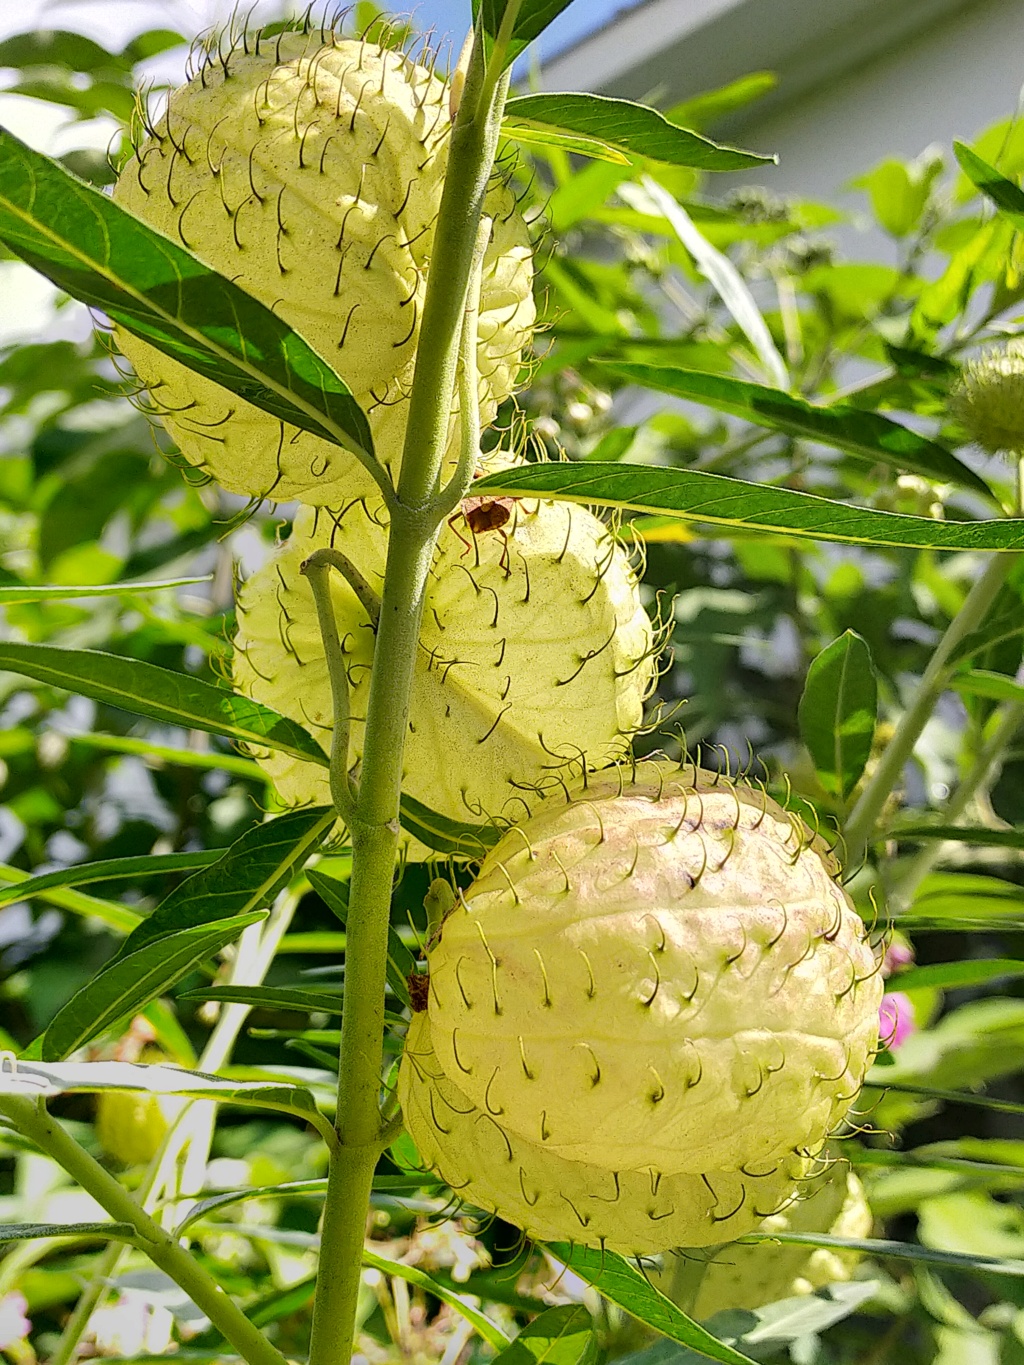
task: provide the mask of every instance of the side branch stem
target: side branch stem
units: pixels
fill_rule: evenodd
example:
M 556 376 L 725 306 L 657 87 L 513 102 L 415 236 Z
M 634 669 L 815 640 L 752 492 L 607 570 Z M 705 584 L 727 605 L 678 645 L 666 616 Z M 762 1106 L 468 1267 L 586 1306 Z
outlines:
M 955 652 L 967 635 L 977 628 L 989 610 L 1019 556 L 1009 553 L 993 555 L 982 574 L 974 583 L 957 614 L 950 623 L 930 660 L 911 703 L 903 715 L 892 739 L 850 815 L 844 830 L 848 866 L 856 866 L 864 856 L 878 819 L 916 745 L 953 670 Z
M 49 1113 L 43 1102 L 6 1094 L 0 1101 L 0 1110 L 20 1132 L 54 1160 L 116 1220 L 133 1226 L 138 1247 L 162 1270 L 180 1286 L 249 1365 L 286 1365 L 285 1358 L 180 1243 L 148 1215 L 122 1185 L 79 1145 Z

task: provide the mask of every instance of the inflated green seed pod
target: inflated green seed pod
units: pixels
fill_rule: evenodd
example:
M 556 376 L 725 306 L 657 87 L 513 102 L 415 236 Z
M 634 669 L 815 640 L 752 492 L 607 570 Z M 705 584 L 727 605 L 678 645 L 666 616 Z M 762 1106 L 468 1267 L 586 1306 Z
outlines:
M 782 1243 L 762 1243 L 725 1246 L 707 1265 L 690 1314 L 702 1321 L 729 1309 L 755 1309 L 778 1300 L 811 1293 L 828 1284 L 850 1279 L 862 1253 L 832 1248 L 818 1248 Z M 838 1163 L 804 1188 L 800 1198 L 761 1222 L 758 1232 L 821 1232 L 840 1237 L 863 1238 L 870 1236 L 873 1219 L 861 1181 L 844 1165 Z
M 156 1154 L 180 1105 L 175 1099 L 142 1091 L 102 1090 L 97 1096 L 96 1119 L 96 1136 L 104 1152 L 126 1166 L 147 1164 Z
M 499 1119 L 479 1108 L 449 1079 L 433 1051 L 428 1013 L 418 1013 L 411 1022 L 398 1080 L 405 1125 L 424 1161 L 467 1202 L 496 1213 L 539 1240 L 569 1241 L 634 1255 L 654 1254 L 678 1246 L 704 1246 L 735 1238 L 753 1230 L 767 1213 L 785 1206 L 796 1197 L 808 1162 L 795 1153 L 763 1171 L 728 1171 L 667 1175 L 655 1169 L 629 1170 L 568 1160 L 541 1143 L 531 1142 L 503 1128 Z
M 758 789 L 697 770 L 653 762 L 591 782 L 572 799 L 550 798 L 492 849 L 429 953 L 429 1009 L 434 1049 L 450 1081 L 504 1128 L 565 1157 L 622 1171 L 649 1169 L 670 1173 L 764 1168 L 795 1149 L 814 1153 L 851 1106 L 876 1047 L 882 982 L 862 921 L 834 876 L 837 866 L 821 840 Z
M 170 97 L 166 113 L 123 169 L 114 192 L 119 203 L 193 252 L 270 307 L 337 368 L 367 413 L 380 460 L 394 471 L 400 458 L 435 226 L 444 179 L 451 126 L 446 85 L 399 52 L 315 30 L 253 39 L 212 61 Z M 321 505 L 340 504 L 373 488 L 370 478 L 349 452 L 275 419 L 136 338 L 119 330 L 116 340 L 150 393 L 152 404 L 186 459 L 234 493 Z M 535 319 L 530 236 L 509 189 L 496 184 L 484 208 L 493 223 L 483 269 L 478 353 L 482 418 L 486 425 L 513 390 Z
M 1024 456 L 1024 341 L 1015 340 L 986 349 L 978 358 L 966 362 L 950 394 L 950 409 L 975 442 L 989 453 L 1004 452 Z
M 642 724 L 644 700 L 655 680 L 654 630 L 642 605 L 631 561 L 603 523 L 586 510 L 563 503 L 518 500 L 502 510 L 509 519 L 495 530 L 475 532 L 462 513 L 443 527 L 430 576 L 412 690 L 403 791 L 445 816 L 470 823 L 492 817 L 519 818 L 538 792 L 584 758 L 592 767 L 602 767 L 628 750 L 629 737 Z M 312 594 L 299 568 L 313 550 L 330 545 L 345 554 L 376 593 L 382 588 L 387 536 L 359 502 L 338 514 L 313 509 L 299 515 L 292 535 L 274 558 L 244 584 L 239 594 L 234 679 L 238 689 L 303 724 L 329 750 L 332 725 L 331 694 Z M 332 598 L 347 660 L 351 699 L 350 759 L 355 764 L 361 754 L 374 634 L 366 608 L 339 573 L 331 573 Z M 329 802 L 327 771 L 313 764 L 274 753 L 258 756 L 286 803 L 297 804 Z

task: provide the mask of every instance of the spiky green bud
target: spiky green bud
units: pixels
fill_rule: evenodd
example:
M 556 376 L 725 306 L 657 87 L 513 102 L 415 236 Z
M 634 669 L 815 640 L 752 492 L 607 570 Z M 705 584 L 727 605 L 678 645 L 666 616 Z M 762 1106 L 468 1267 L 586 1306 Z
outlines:
M 966 362 L 950 395 L 950 410 L 976 443 L 990 453 L 1003 452 L 1024 456 L 1024 341 L 1014 340 L 985 350 L 977 359 Z

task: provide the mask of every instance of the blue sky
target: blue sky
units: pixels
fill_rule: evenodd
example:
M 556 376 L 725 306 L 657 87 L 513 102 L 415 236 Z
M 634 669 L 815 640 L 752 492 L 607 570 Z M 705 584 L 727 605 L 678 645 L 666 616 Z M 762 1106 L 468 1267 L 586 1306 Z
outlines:
M 550 53 L 562 49 L 600 26 L 621 10 L 632 8 L 640 0 L 574 0 L 550 27 L 541 40 L 541 52 Z M 413 0 L 392 0 L 392 6 L 396 11 L 413 6 L 420 26 L 426 29 L 435 26 L 439 34 L 449 32 L 454 37 L 462 35 L 468 27 L 470 18 L 470 0 Z

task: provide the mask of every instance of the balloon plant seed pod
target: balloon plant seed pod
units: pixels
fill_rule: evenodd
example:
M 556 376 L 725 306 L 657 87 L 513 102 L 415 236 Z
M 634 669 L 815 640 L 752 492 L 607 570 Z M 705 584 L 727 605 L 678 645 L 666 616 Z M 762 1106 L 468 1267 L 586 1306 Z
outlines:
M 500 527 L 474 531 L 476 507 L 459 514 L 443 527 L 429 580 L 412 694 L 402 790 L 436 812 L 462 822 L 520 818 L 537 793 L 583 763 L 599 768 L 622 756 L 643 720 L 645 699 L 655 680 L 658 637 L 642 604 L 631 560 L 606 526 L 588 511 L 565 503 L 515 500 Z M 313 508 L 299 514 L 292 535 L 272 560 L 244 584 L 239 595 L 233 681 L 242 692 L 305 725 L 329 750 L 333 720 L 331 691 L 312 594 L 300 566 L 313 551 L 329 546 L 345 555 L 367 583 L 370 599 L 382 586 L 387 534 L 358 501 L 339 514 Z M 361 601 L 341 574 L 332 574 L 332 599 L 348 667 L 350 694 L 350 762 L 359 763 L 374 640 L 373 601 Z M 329 803 L 327 769 L 277 753 L 257 755 L 287 804 Z
M 793 1202 L 812 1163 L 796 1152 L 762 1170 L 664 1174 L 652 1170 L 615 1170 L 605 1164 L 566 1160 L 541 1142 L 533 1142 L 505 1129 L 497 1118 L 473 1103 L 448 1076 L 433 1051 L 428 1013 L 417 1013 L 410 1024 L 399 1076 L 399 1090 L 405 1125 L 424 1161 L 469 1203 L 507 1219 L 538 1240 L 571 1241 L 632 1255 L 652 1255 L 674 1246 L 704 1246 L 731 1240 L 755 1229 L 764 1216 Z
M 690 1313 L 703 1321 L 722 1311 L 742 1309 L 753 1310 L 781 1299 L 810 1294 L 828 1284 L 850 1280 L 862 1253 L 843 1249 L 774 1243 L 755 1243 L 726 1246 L 708 1262 Z M 845 1163 L 835 1161 L 826 1171 L 804 1185 L 800 1198 L 789 1203 L 783 1210 L 766 1218 L 756 1230 L 768 1233 L 781 1232 L 825 1233 L 837 1237 L 860 1239 L 871 1236 L 873 1221 L 863 1185 Z M 669 1293 L 672 1266 L 661 1273 L 658 1286 Z
M 444 922 L 429 952 L 429 1013 L 433 1049 L 447 1077 L 476 1109 L 512 1133 L 562 1158 L 615 1171 L 698 1174 L 710 1171 L 765 1171 L 796 1152 L 814 1155 L 851 1106 L 877 1045 L 882 980 L 861 919 L 835 877 L 837 865 L 821 839 L 760 789 L 694 768 L 653 761 L 596 778 L 569 798 L 549 798 L 487 853 L 476 879 Z
M 186 85 L 171 94 L 167 107 L 121 172 L 114 193 L 119 203 L 268 305 L 336 368 L 367 415 L 380 462 L 398 472 L 451 126 L 446 85 L 400 51 L 341 37 L 318 26 L 310 31 L 250 36 L 228 53 L 218 50 Z M 337 505 L 374 487 L 352 453 L 280 421 L 119 329 L 116 338 L 185 460 L 236 494 Z M 485 425 L 514 387 L 535 320 L 530 239 L 511 190 L 499 181 L 485 202 L 492 229 L 483 267 L 478 350 L 480 407 Z
M 171 1097 L 137 1091 L 102 1090 L 97 1097 L 96 1120 L 96 1136 L 104 1152 L 126 1166 L 146 1165 L 157 1154 L 173 1120 L 181 1109 L 181 1102 Z
M 977 358 L 966 361 L 950 395 L 950 411 L 979 446 L 990 453 L 1003 452 L 1018 456 L 1024 455 L 1024 344 L 1018 339 L 985 349 Z

